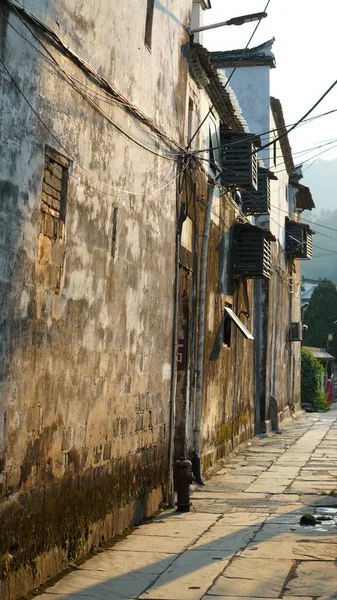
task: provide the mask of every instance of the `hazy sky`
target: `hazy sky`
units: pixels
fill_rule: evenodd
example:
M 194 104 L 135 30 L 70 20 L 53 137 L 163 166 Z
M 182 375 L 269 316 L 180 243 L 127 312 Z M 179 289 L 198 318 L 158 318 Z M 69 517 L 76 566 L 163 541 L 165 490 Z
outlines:
M 276 69 L 271 70 L 271 94 L 280 99 L 287 125 L 297 121 L 318 99 L 337 78 L 337 32 L 336 28 L 337 6 L 334 0 L 321 0 L 317 2 L 306 0 L 271 0 L 267 11 L 268 17 L 262 20 L 250 45 L 253 47 L 275 37 L 273 49 L 276 59 Z M 290 140 L 296 164 L 326 149 L 321 148 L 305 155 L 295 153 L 335 139 L 331 146 L 336 146 L 319 157 L 326 160 L 337 158 L 337 113 L 321 118 L 310 124 L 303 125 L 290 134 Z M 210 50 L 222 50 L 244 48 L 257 23 L 249 23 L 239 27 L 233 26 L 216 29 L 204 34 L 204 45 Z M 223 0 L 212 0 L 212 9 L 205 11 L 205 19 L 207 23 L 215 23 L 234 17 L 264 10 L 267 0 L 238 0 L 234 3 Z M 337 108 L 337 84 L 336 86 L 310 116 L 319 114 Z M 311 163 L 303 163 L 303 169 Z

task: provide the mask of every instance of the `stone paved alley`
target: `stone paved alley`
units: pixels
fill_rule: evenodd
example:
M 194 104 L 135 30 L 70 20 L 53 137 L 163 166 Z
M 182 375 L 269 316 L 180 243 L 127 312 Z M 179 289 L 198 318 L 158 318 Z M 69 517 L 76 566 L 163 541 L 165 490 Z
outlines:
M 324 414 L 303 415 L 284 428 L 281 435 L 263 439 L 257 439 L 226 461 L 223 467 L 207 482 L 207 486 L 193 490 L 193 512 L 185 514 L 170 512 L 162 513 L 151 522 L 136 529 L 127 538 L 89 560 L 38 596 L 38 600 L 134 600 L 179 600 L 259 598 L 299 598 L 316 598 L 337 599 L 337 497 L 328 494 L 337 487 L 337 409 Z M 304 513 L 310 513 L 318 517 L 333 517 L 314 526 L 304 527 L 298 523 Z

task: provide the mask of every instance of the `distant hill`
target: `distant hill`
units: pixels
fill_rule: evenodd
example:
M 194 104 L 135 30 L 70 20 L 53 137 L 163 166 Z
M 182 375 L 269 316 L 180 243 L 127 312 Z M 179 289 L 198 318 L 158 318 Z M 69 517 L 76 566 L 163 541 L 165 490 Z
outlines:
M 302 214 L 303 219 L 319 223 L 332 229 L 326 229 L 310 224 L 313 230 L 320 231 L 313 236 L 313 257 L 311 261 L 301 260 L 301 266 L 302 274 L 305 278 L 318 279 L 328 278 L 337 283 L 337 159 L 330 161 L 319 159 L 304 172 L 302 183 L 310 188 L 316 207 L 312 212 L 306 211 Z
M 316 213 L 325 210 L 337 210 L 337 159 L 326 161 L 322 159 L 319 159 L 303 172 L 304 176 L 302 182 L 310 188 L 316 207 Z

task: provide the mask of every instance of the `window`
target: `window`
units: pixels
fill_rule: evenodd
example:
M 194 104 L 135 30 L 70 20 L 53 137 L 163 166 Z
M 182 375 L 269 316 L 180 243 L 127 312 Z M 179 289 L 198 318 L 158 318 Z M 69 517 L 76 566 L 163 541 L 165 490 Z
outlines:
M 188 121 L 187 140 L 187 145 L 189 145 L 195 130 L 195 110 L 194 103 L 191 97 L 189 97 L 188 116 Z M 193 147 L 194 149 L 196 140 L 194 139 L 191 144 L 191 148 Z
M 254 340 L 254 337 L 242 322 L 239 318 L 229 306 L 225 306 L 224 323 L 224 333 L 225 335 L 225 330 L 226 318 L 234 322 L 234 323 L 238 328 L 245 338 L 252 340 Z
M 223 345 L 230 347 L 231 345 L 231 320 L 227 312 L 225 310 L 224 314 L 223 327 Z
M 210 116 L 209 133 L 209 158 L 210 170 L 212 175 L 218 176 L 221 170 L 221 162 L 220 139 L 219 132 L 215 117 L 211 112 Z
M 154 0 L 147 0 L 147 9 L 145 27 L 145 36 L 144 41 L 146 46 L 151 50 L 152 44 L 152 32 L 153 22 L 154 4 Z
M 38 260 L 37 271 L 40 282 L 45 289 L 50 289 L 59 294 L 64 263 L 65 224 L 69 161 L 64 157 L 51 148 L 45 148 L 45 155 L 44 168 L 40 209 L 40 230 L 38 252 Z
M 118 212 L 118 208 L 114 207 L 113 211 L 112 220 L 112 238 L 111 249 L 111 253 L 113 260 L 115 257 L 116 250 L 117 236 L 117 228 Z

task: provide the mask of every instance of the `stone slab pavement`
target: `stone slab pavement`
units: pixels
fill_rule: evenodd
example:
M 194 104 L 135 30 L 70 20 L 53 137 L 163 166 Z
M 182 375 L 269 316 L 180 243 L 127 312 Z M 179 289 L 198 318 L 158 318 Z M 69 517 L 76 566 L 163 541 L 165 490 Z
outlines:
M 222 463 L 220 470 L 202 487 L 194 486 L 192 496 L 192 513 L 179 514 L 172 510 L 160 514 L 150 522 L 135 529 L 127 538 L 83 563 L 78 569 L 68 574 L 38 596 L 36 600 L 245 600 L 284 598 L 286 600 L 337 600 L 337 496 L 331 495 L 331 490 L 337 489 L 337 410 L 334 406 L 327 414 L 304 414 L 283 429 L 282 434 L 264 438 L 257 438 Z M 317 525 L 305 527 L 299 524 L 302 514 L 311 513 L 320 520 Z

